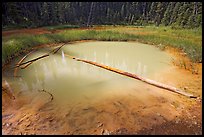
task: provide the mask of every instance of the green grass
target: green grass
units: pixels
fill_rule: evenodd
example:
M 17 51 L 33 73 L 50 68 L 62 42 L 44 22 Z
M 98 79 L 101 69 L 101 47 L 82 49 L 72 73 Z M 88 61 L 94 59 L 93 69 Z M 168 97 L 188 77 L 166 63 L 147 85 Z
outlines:
M 202 60 L 202 46 L 200 46 L 191 41 L 183 39 L 176 39 L 171 37 L 165 36 L 159 35 L 161 36 L 155 35 L 139 35 L 138 37 L 139 40 L 145 42 L 149 42 L 149 43 L 157 45 L 159 48 L 163 49 L 168 46 L 170 46 L 181 50 L 186 53 L 189 58 L 194 62 L 201 62 Z
M 141 42 L 147 43 L 155 45 L 160 48 L 163 49 L 168 46 L 176 48 L 181 50 L 186 53 L 189 58 L 194 62 L 202 62 L 202 28 L 186 29 L 172 29 L 170 26 L 166 27 L 162 26 L 158 27 L 152 26 L 145 26 L 142 28 L 138 29 L 134 27 L 128 26 L 124 27 L 126 28 L 116 28 L 108 29 L 116 32 L 121 32 L 121 31 L 128 34 L 132 34 L 137 35 L 138 39 L 137 40 Z
M 173 29 L 170 27 L 162 27 L 146 26 L 139 29 L 130 26 L 122 27 L 119 26 L 115 27 L 109 27 L 105 30 L 75 30 L 77 29 L 68 30 L 58 33 L 47 34 L 35 35 L 30 35 L 22 34 L 18 36 L 15 35 L 7 37 L 3 37 L 2 42 L 3 47 L 2 48 L 2 63 L 4 64 L 9 57 L 23 49 L 24 49 L 39 45 L 46 44 L 65 42 L 75 41 L 80 40 L 90 40 L 111 41 L 137 41 L 145 43 L 153 44 L 162 49 L 165 49 L 165 47 L 170 46 L 181 50 L 186 53 L 189 58 L 194 62 L 202 62 L 202 28 L 192 29 Z M 53 26 L 55 27 L 48 26 L 51 28 L 55 29 L 68 27 L 70 26 L 63 25 L 61 26 Z M 139 34 L 142 32 L 144 34 Z
M 141 40 L 152 42 L 156 44 L 160 44 L 162 47 L 163 49 L 163 46 L 171 46 L 179 49 L 186 53 L 189 58 L 194 62 L 202 62 L 202 28 L 190 29 L 171 29 L 171 27 L 157 27 L 159 28 L 153 27 L 147 27 L 148 30 L 151 31 L 156 32 L 152 35 L 143 35 L 139 36 L 139 39 L 143 39 Z
M 14 35 L 14 36 L 7 37 L 3 37 L 2 42 L 2 64 L 4 64 L 10 56 L 17 53 L 21 50 L 33 47 L 34 46 L 45 44 L 57 43 L 64 42 L 68 42 L 80 40 L 92 40 L 111 41 L 124 41 L 133 40 L 137 38 L 137 36 L 129 34 L 125 34 L 116 32 L 109 31 L 105 31 L 85 30 L 68 30 L 59 33 L 51 34 L 31 35 L 26 35 L 26 34 L 18 36 Z

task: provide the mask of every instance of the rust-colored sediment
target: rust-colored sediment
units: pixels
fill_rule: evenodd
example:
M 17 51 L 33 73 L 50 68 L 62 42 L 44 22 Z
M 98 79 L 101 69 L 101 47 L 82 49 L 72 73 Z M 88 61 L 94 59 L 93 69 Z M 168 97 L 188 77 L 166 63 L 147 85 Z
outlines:
M 100 102 L 85 104 L 75 104 L 67 106 L 66 105 L 67 111 L 60 111 L 64 113 L 59 113 L 61 108 L 56 105 L 51 103 L 44 107 L 45 100 L 41 98 L 50 98 L 46 94 L 32 93 L 32 95 L 28 95 L 16 92 L 18 94 L 16 100 L 12 100 L 3 91 L 2 96 L 2 128 L 3 134 L 202 134 L 202 103 L 200 98 L 202 98 L 202 63 L 193 64 L 196 68 L 196 72 L 194 73 L 189 69 L 185 69 L 182 67 L 175 66 L 169 71 L 160 73 L 158 79 L 163 83 L 176 85 L 178 87 L 185 90 L 199 97 L 198 99 L 190 99 L 174 93 L 164 92 L 161 89 L 148 85 L 144 87 L 150 94 L 143 96 L 146 92 L 143 89 L 135 87 L 132 91 L 126 91 L 129 93 L 123 96 L 115 95 L 115 97 L 111 97 Z M 185 55 L 176 50 L 170 48 L 165 50 L 175 56 L 174 61 L 185 60 L 187 65 L 191 63 Z

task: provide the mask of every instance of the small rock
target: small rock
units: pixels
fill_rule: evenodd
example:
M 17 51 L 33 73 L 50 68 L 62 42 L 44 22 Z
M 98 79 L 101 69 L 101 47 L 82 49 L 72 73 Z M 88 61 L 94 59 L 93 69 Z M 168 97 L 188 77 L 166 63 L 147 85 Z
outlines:
M 157 113 L 157 116 L 161 116 L 161 114 L 159 113 Z
M 54 119 L 50 119 L 49 122 L 52 122 L 53 120 Z
M 27 127 L 31 126 L 30 125 L 30 123 L 25 126 Z
M 109 135 L 110 134 L 108 130 L 105 130 L 103 134 L 104 135 Z
M 189 88 L 187 87 L 182 88 L 185 90 L 186 90 Z
M 103 126 L 103 123 L 101 123 L 97 125 L 97 129 L 98 128 Z
M 104 129 L 101 129 L 101 133 L 103 136 L 104 130 Z
M 178 124 L 180 120 L 178 119 L 174 122 L 177 124 Z
M 119 134 L 126 134 L 128 132 L 126 128 L 120 128 L 116 130 L 116 133 Z
M 1 124 L 4 126 L 7 124 L 5 123 Z
M 197 125 L 197 122 L 195 120 L 194 124 Z
M 7 128 L 8 127 L 12 125 L 12 123 L 6 123 Z

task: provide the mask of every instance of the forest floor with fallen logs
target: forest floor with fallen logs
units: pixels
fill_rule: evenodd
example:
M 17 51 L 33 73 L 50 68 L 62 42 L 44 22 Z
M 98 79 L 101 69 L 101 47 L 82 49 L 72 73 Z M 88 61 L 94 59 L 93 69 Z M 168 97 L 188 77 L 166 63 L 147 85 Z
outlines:
M 164 72 L 160 74 L 164 77 L 163 82 L 167 83 L 171 82 L 175 83 L 179 88 L 184 89 L 197 96 L 197 99 L 190 99 L 174 93 L 159 93 L 163 90 L 150 86 L 147 87 L 156 94 L 150 94 L 148 100 L 141 101 L 137 96 L 130 92 L 128 96 L 111 98 L 102 103 L 90 104 L 88 107 L 78 104 L 74 107 L 70 106 L 69 111 L 65 114 L 56 114 L 54 110 L 56 106 L 52 106 L 52 102 L 45 108 L 41 107 L 47 102 L 36 102 L 33 100 L 31 95 L 27 95 L 19 96 L 19 100 L 12 101 L 4 91 L 2 94 L 2 130 L 3 134 L 79 134 L 154 134 L 163 134 L 167 135 L 172 134 L 176 135 L 181 134 L 190 134 L 195 135 L 197 134 L 202 135 L 202 63 L 194 63 L 197 69 L 195 73 L 185 68 L 179 66 L 180 60 L 185 60 L 186 64 L 191 64 L 191 61 L 177 50 L 172 48 L 168 48 L 165 50 L 176 57 L 173 63 L 176 67 L 170 72 Z M 4 32 L 2 35 L 8 35 L 21 32 L 24 33 L 36 34 L 39 33 L 52 33 L 47 31 L 36 31 L 33 32 L 24 30 Z M 33 101 L 32 107 L 24 104 L 29 104 Z M 36 96 L 43 95 L 39 91 Z M 45 94 L 42 96 L 49 98 L 49 96 Z M 97 29 L 104 29 L 102 26 Z

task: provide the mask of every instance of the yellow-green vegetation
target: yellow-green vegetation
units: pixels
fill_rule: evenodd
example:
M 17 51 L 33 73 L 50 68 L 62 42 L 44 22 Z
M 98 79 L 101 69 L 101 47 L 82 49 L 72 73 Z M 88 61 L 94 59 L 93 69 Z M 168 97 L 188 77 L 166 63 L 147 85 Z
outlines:
M 140 27 L 134 28 L 130 26 L 126 26 L 128 27 L 123 27 L 107 29 L 109 30 L 131 34 L 137 35 L 138 40 L 142 42 L 146 42 L 151 44 L 156 45 L 160 48 L 163 49 L 167 46 L 169 46 L 177 48 L 181 50 L 186 53 L 189 58 L 194 62 L 202 62 L 202 28 L 186 29 L 171 29 L 173 28 L 169 26 L 167 27 L 159 26 L 161 27 L 150 26 Z
M 186 53 L 189 58 L 194 62 L 202 62 L 202 28 L 188 29 L 173 29 L 170 27 L 153 27 L 155 26 L 137 27 L 128 26 L 106 27 L 102 26 L 104 30 L 75 30 L 77 29 L 68 30 L 62 31 L 64 32 L 50 34 L 32 35 L 20 34 L 22 35 L 15 35 L 7 37 L 3 37 L 2 44 L 3 45 L 2 50 L 2 63 L 4 64 L 10 56 L 20 51 L 20 50 L 43 44 L 46 44 L 62 42 L 67 42 L 79 40 L 91 40 L 114 41 L 137 41 L 151 44 L 156 45 L 160 48 L 163 49 L 167 46 L 175 47 L 181 50 Z M 62 27 L 60 26 L 58 27 L 53 25 L 52 29 L 57 29 Z
M 86 30 L 68 30 L 59 33 L 51 34 L 31 35 L 21 34 L 23 35 L 15 35 L 8 37 L 3 37 L 2 42 L 2 64 L 4 64 L 7 60 L 8 58 L 14 54 L 15 54 L 21 50 L 35 46 L 45 44 L 58 43 L 63 42 L 67 42 L 81 40 L 92 40 L 111 41 L 121 41 L 134 40 L 138 37 L 137 36 L 130 34 L 125 34 L 117 32 L 107 31 Z

